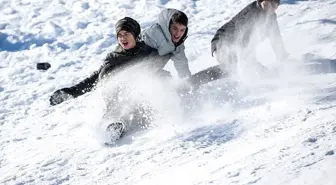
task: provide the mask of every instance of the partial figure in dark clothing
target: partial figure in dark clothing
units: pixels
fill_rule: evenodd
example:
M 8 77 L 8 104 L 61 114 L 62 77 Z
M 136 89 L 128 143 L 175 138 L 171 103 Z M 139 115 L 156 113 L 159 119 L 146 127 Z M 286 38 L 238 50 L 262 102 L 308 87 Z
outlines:
M 269 39 L 278 61 L 282 61 L 289 56 L 285 50 L 282 38 L 280 32 L 275 11 L 281 2 L 278 0 L 258 0 L 251 3 L 218 30 L 211 41 L 211 50 L 212 56 L 215 55 L 216 59 L 220 64 L 220 66 L 224 73 L 230 74 L 230 70 L 235 68 L 238 61 L 242 61 L 253 62 L 258 65 L 263 70 L 267 70 L 264 66 L 257 62 L 256 57 L 256 50 L 257 45 L 267 38 Z
M 158 58 L 157 50 L 150 47 L 143 42 L 138 39 L 140 34 L 141 28 L 137 21 L 129 17 L 125 17 L 116 23 L 116 31 L 119 43 L 113 52 L 109 53 L 106 58 L 104 62 L 100 68 L 78 84 L 71 87 L 58 90 L 51 96 L 50 101 L 50 105 L 56 105 L 70 98 L 75 98 L 84 94 L 92 90 L 102 78 L 111 73 L 117 70 L 120 70 L 130 65 L 132 65 L 138 62 L 142 62 L 147 61 L 146 58 L 153 63 L 149 65 L 159 71 L 160 66 L 155 66 L 155 60 L 162 60 L 163 57 Z

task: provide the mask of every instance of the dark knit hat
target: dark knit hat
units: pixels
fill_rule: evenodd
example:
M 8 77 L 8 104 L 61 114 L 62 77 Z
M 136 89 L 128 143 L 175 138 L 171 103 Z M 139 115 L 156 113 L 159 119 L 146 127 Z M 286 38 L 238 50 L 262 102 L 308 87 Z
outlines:
M 115 24 L 116 33 L 118 34 L 118 33 L 123 30 L 132 33 L 136 40 L 140 34 L 141 30 L 139 23 L 135 20 L 129 17 L 125 17 L 121 19 Z

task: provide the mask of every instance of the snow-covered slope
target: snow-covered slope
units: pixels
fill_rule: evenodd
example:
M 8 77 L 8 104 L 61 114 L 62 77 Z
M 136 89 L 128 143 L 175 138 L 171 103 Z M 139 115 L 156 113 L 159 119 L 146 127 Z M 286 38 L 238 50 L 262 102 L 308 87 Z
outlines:
M 186 52 L 193 73 L 217 63 L 210 55 L 210 41 L 216 30 L 242 8 L 252 1 L 245 0 L 139 0 L 88 1 L 36 0 L 1 0 L 0 5 L 0 184 L 238 184 L 335 185 L 336 159 L 334 153 L 336 149 L 336 113 L 335 74 L 309 74 L 295 63 L 277 64 L 266 42 L 258 48 L 260 61 L 271 67 L 280 65 L 284 69 L 278 78 L 264 79 L 253 75 L 239 79 L 242 83 L 238 86 L 221 81 L 204 86 L 201 91 L 205 92 L 203 105 L 186 115 L 182 114 L 179 99 L 161 88 L 155 81 L 140 83 L 142 92 L 150 97 L 150 101 L 167 109 L 162 120 L 156 123 L 154 128 L 129 135 L 111 147 L 102 145 L 100 133 L 97 129 L 98 120 L 103 112 L 100 90 L 54 107 L 49 106 L 49 96 L 57 89 L 75 84 L 98 68 L 104 58 L 116 45 L 114 26 L 117 20 L 125 16 L 130 16 L 138 20 L 144 29 L 152 24 L 163 7 L 182 9 L 190 18 L 189 36 L 186 42 Z M 329 63 L 336 62 L 336 4 L 335 0 L 313 1 L 302 1 L 288 0 L 283 2 L 278 10 L 279 24 L 286 46 L 292 58 L 301 62 L 313 59 Z M 46 72 L 36 70 L 36 62 L 50 62 L 52 67 Z M 177 75 L 170 63 L 167 68 Z M 151 88 L 158 92 L 151 96 Z

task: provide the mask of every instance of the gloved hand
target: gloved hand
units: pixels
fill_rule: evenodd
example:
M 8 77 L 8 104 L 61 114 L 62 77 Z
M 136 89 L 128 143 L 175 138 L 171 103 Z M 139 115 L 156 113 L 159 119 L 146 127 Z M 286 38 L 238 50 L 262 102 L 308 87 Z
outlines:
M 70 88 L 63 88 L 58 90 L 53 93 L 49 100 L 50 104 L 51 105 L 53 106 L 61 103 L 69 99 L 73 98 L 72 94 L 71 96 L 71 92 Z

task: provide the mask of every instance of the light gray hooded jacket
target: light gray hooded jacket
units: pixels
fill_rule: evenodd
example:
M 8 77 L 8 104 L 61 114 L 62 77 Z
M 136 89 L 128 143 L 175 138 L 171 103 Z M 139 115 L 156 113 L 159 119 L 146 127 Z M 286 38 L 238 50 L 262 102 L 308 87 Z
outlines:
M 164 9 L 159 15 L 158 22 L 147 29 L 143 31 L 141 37 L 145 43 L 153 48 L 157 49 L 160 56 L 169 55 L 168 60 L 162 62 L 163 68 L 170 58 L 173 62 L 178 74 L 182 78 L 189 77 L 191 74 L 188 63 L 188 59 L 186 58 L 185 51 L 185 47 L 183 41 L 179 46 L 175 46 L 171 39 L 171 35 L 169 31 L 169 26 L 171 18 L 174 13 L 179 10 L 173 9 Z M 187 29 L 186 32 L 183 39 L 187 38 L 186 37 Z

